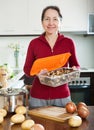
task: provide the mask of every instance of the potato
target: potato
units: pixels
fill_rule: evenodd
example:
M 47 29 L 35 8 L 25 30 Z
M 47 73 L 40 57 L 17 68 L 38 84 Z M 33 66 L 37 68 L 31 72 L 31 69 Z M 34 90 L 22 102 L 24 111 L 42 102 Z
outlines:
M 30 130 L 31 128 L 35 123 L 32 119 L 28 119 L 24 121 L 21 125 L 22 130 Z
M 4 120 L 3 115 L 0 115 L 0 125 Z
M 25 116 L 22 114 L 15 114 L 10 118 L 11 120 L 11 122 L 17 124 L 17 123 L 21 123 L 25 120 Z
M 73 116 L 68 120 L 68 124 L 72 127 L 78 127 L 82 124 L 82 120 L 81 117 L 77 116 Z
M 5 109 L 1 108 L 0 111 L 0 116 L 1 114 L 4 118 L 7 114 L 7 111 Z
M 19 106 L 15 109 L 15 113 L 20 114 L 26 114 L 27 110 L 25 106 Z

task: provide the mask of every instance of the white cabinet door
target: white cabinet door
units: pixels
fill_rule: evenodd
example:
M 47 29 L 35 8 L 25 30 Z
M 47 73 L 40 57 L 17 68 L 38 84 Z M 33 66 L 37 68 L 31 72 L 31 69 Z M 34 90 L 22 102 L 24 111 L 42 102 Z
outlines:
M 68 0 L 46 0 L 48 1 L 42 0 L 36 0 L 32 1 L 34 0 L 29 0 L 29 27 L 30 25 L 29 31 L 31 34 L 34 33 L 38 33 L 42 32 L 41 19 L 41 13 L 43 8 L 48 5 L 57 5 L 60 9 L 62 13 L 63 17 L 62 25 L 61 30 L 62 31 L 86 31 L 87 29 L 87 0 L 70 0 L 72 1 Z
M 87 0 L 70 0 L 72 1 L 68 0 L 52 0 L 50 3 L 50 0 L 49 1 L 49 3 L 58 5 L 60 8 L 62 12 L 63 17 L 62 26 L 61 30 L 64 31 L 85 31 L 87 28 L 87 21 L 86 23 L 87 19 Z
M 28 22 L 27 15 L 27 4 L 28 6 L 27 0 L 0 0 L 0 35 L 4 35 L 8 34 L 6 35 L 10 34 L 8 35 L 15 34 L 23 34 L 27 32 L 27 25 L 28 27 L 27 22 Z
M 88 0 L 88 13 L 94 13 L 94 0 Z
M 41 23 L 41 15 L 43 8 L 47 6 L 48 5 L 56 5 L 60 7 L 63 17 L 61 31 L 86 31 L 87 27 L 87 1 L 90 1 L 88 0 L 0 0 L 0 35 L 13 35 L 30 34 L 40 34 L 44 31 L 43 30 Z M 92 1 L 94 0 L 89 0 Z
M 70 0 L 72 1 L 68 4 L 66 4 L 70 1 L 68 0 L 64 0 L 66 1 L 65 4 L 66 7 L 62 6 L 64 7 L 64 21 L 63 25 L 62 30 L 65 29 L 65 31 L 69 30 L 70 31 L 86 31 L 87 29 L 87 21 L 86 23 L 87 19 L 87 0 Z
M 28 30 L 30 34 L 40 34 L 44 31 L 43 30 L 41 23 L 41 16 L 43 8 L 45 8 L 48 4 L 48 0 L 29 0 L 29 6 L 28 10 L 29 14 L 28 12 L 29 18 L 29 25 L 28 23 L 29 29 Z

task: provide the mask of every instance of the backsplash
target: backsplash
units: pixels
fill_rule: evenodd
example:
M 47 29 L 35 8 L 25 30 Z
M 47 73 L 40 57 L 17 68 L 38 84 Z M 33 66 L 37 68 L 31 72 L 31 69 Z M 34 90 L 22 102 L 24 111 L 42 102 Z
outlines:
M 7 37 L 0 37 L 0 65 L 7 63 L 13 68 L 17 67 L 15 65 L 14 50 L 8 46 L 11 44 L 19 44 L 20 46 L 19 55 L 18 59 L 19 57 L 19 68 L 22 69 L 23 69 L 23 67 L 24 63 L 27 50 L 27 48 L 31 39 L 36 38 L 33 36 L 24 36 L 20 37 L 22 36 L 14 37 L 16 36 L 12 37 L 14 36 L 10 37 L 11 36 Z M 83 67 L 90 68 L 94 68 L 94 36 L 86 36 L 74 34 L 64 33 L 64 35 L 69 37 L 73 39 L 76 45 L 77 56 L 80 64 L 82 68 Z

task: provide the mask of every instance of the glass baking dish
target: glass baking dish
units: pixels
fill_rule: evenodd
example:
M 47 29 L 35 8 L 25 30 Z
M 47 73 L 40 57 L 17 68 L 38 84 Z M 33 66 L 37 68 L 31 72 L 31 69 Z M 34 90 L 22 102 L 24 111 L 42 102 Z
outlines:
M 52 71 L 46 72 L 48 73 L 41 74 L 38 76 L 41 84 L 42 84 L 53 87 L 57 87 L 61 85 L 65 84 L 74 80 L 75 80 L 80 77 L 80 71 L 78 70 L 74 70 L 71 68 L 62 67 L 62 68 L 57 69 Z

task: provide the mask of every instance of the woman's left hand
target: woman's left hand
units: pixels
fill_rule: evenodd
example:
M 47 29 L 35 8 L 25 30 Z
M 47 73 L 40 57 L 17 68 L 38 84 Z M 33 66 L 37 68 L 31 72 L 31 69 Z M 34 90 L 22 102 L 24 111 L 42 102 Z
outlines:
M 39 76 L 42 74 L 44 74 L 48 72 L 48 70 L 47 69 L 43 69 L 36 75 Z

